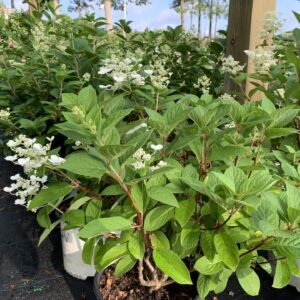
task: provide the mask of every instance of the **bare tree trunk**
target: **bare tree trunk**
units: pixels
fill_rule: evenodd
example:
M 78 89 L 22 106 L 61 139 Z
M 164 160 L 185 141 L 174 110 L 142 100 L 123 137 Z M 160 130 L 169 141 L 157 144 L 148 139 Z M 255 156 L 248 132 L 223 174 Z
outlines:
M 124 20 L 127 20 L 127 0 L 123 0 L 123 16 Z
M 106 19 L 106 29 L 109 33 L 113 28 L 112 17 L 112 13 L 111 0 L 104 0 L 105 15 Z
M 217 29 L 218 19 L 219 11 L 218 13 L 219 7 L 219 0 L 216 0 L 215 11 L 215 26 L 214 35 L 216 38 Z
M 180 0 L 180 7 L 181 21 L 181 25 L 184 32 L 185 30 L 185 0 Z
M 15 4 L 14 0 L 11 0 L 11 8 L 14 9 L 15 8 Z
M 201 36 L 201 27 L 202 13 L 201 8 L 202 10 L 201 6 L 202 4 L 202 0 L 198 0 L 198 34 L 197 32 L 199 39 Z
M 212 23 L 213 19 L 212 21 L 213 17 L 213 0 L 210 0 L 209 15 L 209 37 L 211 40 L 212 36 Z

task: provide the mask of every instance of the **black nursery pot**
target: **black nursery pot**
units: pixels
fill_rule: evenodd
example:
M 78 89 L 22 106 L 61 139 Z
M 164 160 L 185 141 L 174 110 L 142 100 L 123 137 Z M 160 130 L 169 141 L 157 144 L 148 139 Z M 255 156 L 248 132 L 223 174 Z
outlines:
M 103 300 L 103 299 L 100 292 L 100 285 L 99 287 L 100 280 L 102 273 L 96 272 L 96 275 L 94 277 L 93 287 L 94 293 L 96 297 L 97 300 Z
M 99 286 L 101 275 L 102 277 L 103 272 L 96 272 L 96 275 L 94 277 L 93 287 L 94 293 L 96 297 L 97 300 L 105 300 L 102 297 L 100 290 L 100 286 Z M 201 300 L 198 295 L 193 299 L 196 300 Z

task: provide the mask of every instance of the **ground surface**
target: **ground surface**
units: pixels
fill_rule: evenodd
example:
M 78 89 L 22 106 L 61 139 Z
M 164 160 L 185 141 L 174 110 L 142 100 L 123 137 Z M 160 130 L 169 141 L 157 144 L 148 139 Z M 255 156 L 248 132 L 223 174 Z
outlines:
M 41 231 L 36 223 L 34 214 L 26 212 L 22 207 L 14 205 L 14 198 L 1 191 L 4 187 L 10 185 L 10 176 L 19 171 L 0 157 L 0 300 L 16 299 L 23 300 L 96 300 L 92 290 L 92 280 L 83 281 L 75 279 L 64 272 L 63 268 L 60 241 L 60 234 L 58 230 L 54 231 L 46 241 L 38 248 L 37 243 Z M 245 295 L 236 280 L 232 279 L 229 284 L 228 289 L 214 300 L 295 300 L 300 300 L 300 295 L 295 288 L 289 286 L 282 290 L 271 289 L 272 279 L 267 275 L 261 272 L 261 295 L 257 297 L 250 297 Z M 210 296 L 207 300 L 212 300 L 214 296 Z
M 62 261 L 60 238 L 60 233 L 57 229 L 51 235 L 38 249 L 37 245 L 38 239 L 41 232 L 35 221 L 35 215 L 26 211 L 24 208 L 14 205 L 14 199 L 2 191 L 3 187 L 10 185 L 10 181 L 9 177 L 18 171 L 9 164 L 0 158 L 0 264 L 0 300 L 16 299 L 29 300 L 94 300 L 95 298 L 92 289 L 92 280 L 84 281 L 75 279 L 64 272 Z

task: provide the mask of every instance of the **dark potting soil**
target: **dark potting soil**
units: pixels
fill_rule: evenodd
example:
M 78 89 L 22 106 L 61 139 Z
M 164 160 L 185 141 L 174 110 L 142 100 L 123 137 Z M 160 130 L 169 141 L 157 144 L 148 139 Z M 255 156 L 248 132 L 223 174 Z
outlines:
M 20 172 L 20 169 L 0 158 L 0 266 L 0 300 L 7 300 L 11 299 L 22 300 L 96 300 L 93 291 L 93 277 L 86 281 L 73 278 L 64 271 L 63 264 L 59 229 L 53 231 L 49 238 L 47 238 L 41 246 L 37 247 L 39 237 L 42 231 L 36 223 L 36 215 L 30 212 L 27 212 L 25 208 L 14 204 L 14 197 L 2 191 L 3 188 L 10 185 L 10 176 Z
M 22 300 L 96 300 L 92 289 L 93 282 L 92 278 L 84 281 L 73 278 L 64 271 L 62 257 L 60 237 L 60 233 L 58 229 L 53 231 L 49 238 L 47 238 L 41 246 L 37 247 L 38 240 L 41 230 L 37 224 L 35 214 L 28 212 L 22 207 L 14 205 L 14 197 L 2 191 L 3 188 L 10 185 L 10 176 L 21 171 L 10 163 L 6 162 L 0 155 L 0 300 L 7 300 L 11 299 Z M 279 290 L 272 288 L 272 278 L 262 270 L 259 274 L 261 281 L 261 291 L 259 296 L 255 297 L 246 296 L 234 277 L 230 279 L 226 291 L 219 295 L 210 294 L 206 300 L 300 300 L 300 295 L 294 287 L 289 286 L 283 289 Z M 174 298 L 164 298 L 161 300 L 173 300 L 177 299 L 184 300 L 189 298 L 180 298 L 178 294 L 171 296 Z M 143 300 L 143 298 L 134 298 L 137 300 Z M 109 298 L 113 300 L 118 300 L 118 298 Z M 152 298 L 146 298 L 148 300 Z
M 122 277 L 115 277 L 113 273 L 114 272 L 113 268 L 107 268 L 102 274 L 100 278 L 100 293 L 103 300 L 193 300 L 197 294 L 196 289 L 192 286 L 186 285 L 182 286 L 175 284 L 168 285 L 150 294 L 149 292 L 149 288 L 140 285 L 138 276 L 138 272 L 136 268 L 133 269 Z

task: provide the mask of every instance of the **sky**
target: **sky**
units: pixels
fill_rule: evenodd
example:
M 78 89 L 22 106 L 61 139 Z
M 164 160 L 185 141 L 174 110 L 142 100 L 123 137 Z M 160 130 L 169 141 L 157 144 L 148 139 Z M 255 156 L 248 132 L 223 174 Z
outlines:
M 168 26 L 174 27 L 180 24 L 180 15 L 174 11 L 176 10 L 170 8 L 171 0 L 150 0 L 151 4 L 144 6 L 137 6 L 130 4 L 128 6 L 127 20 L 133 21 L 132 27 L 137 30 L 142 30 L 146 28 L 154 29 L 159 28 L 165 28 Z M 300 1 L 296 0 L 277 0 L 277 13 L 284 22 L 284 29 L 289 30 L 299 26 L 292 12 L 292 9 L 300 14 Z M 72 0 L 60 0 L 62 5 L 62 12 L 68 13 L 68 7 Z M 116 21 L 124 17 L 121 11 L 113 11 L 113 20 Z M 15 0 L 16 8 L 27 10 L 27 4 L 23 4 L 21 0 Z M 207 35 L 208 27 L 208 20 L 204 18 L 202 25 L 203 33 Z M 219 20 L 218 29 L 226 29 L 227 23 L 226 19 Z M 104 11 L 98 7 L 94 7 L 97 16 L 104 16 Z M 6 6 L 10 6 L 10 0 L 2 0 Z M 187 28 L 189 28 L 189 15 L 186 16 L 187 22 Z M 194 24 L 197 28 L 196 22 L 198 17 L 194 16 Z M 71 13 L 71 15 L 76 16 L 76 13 Z M 264 1 L 266 0 L 259 0 Z

